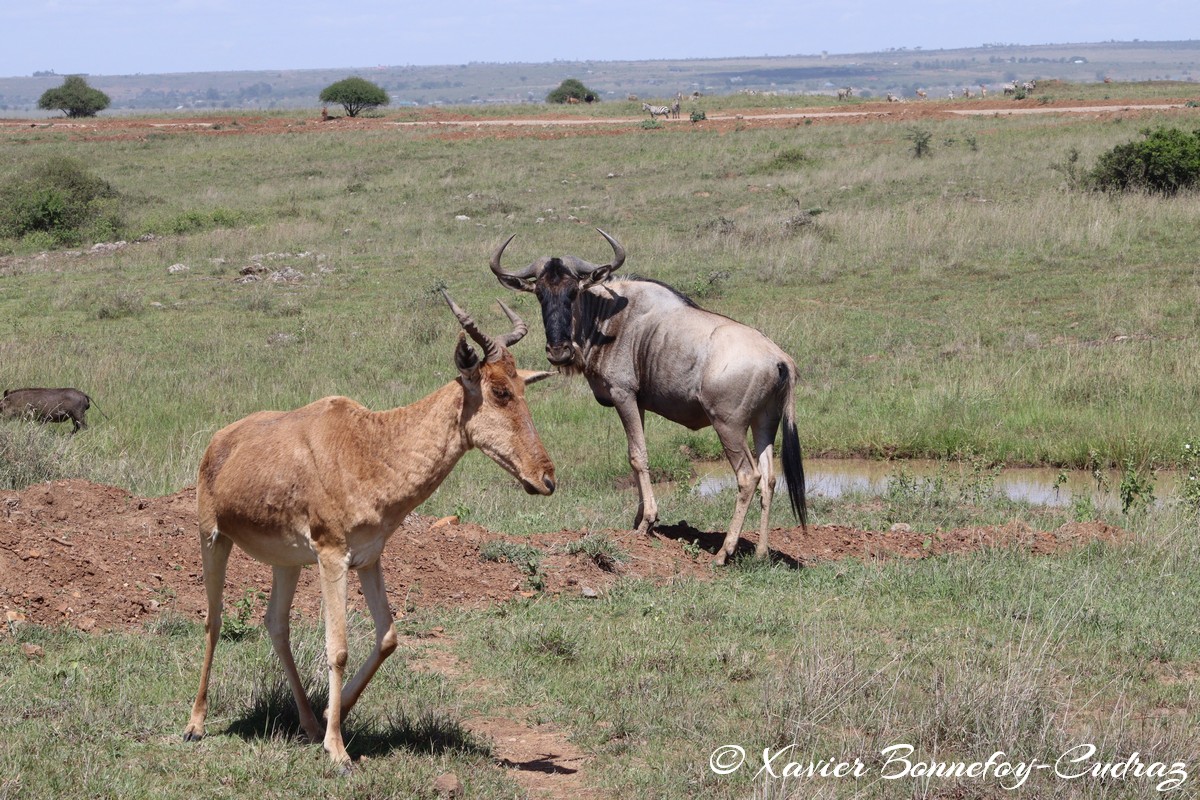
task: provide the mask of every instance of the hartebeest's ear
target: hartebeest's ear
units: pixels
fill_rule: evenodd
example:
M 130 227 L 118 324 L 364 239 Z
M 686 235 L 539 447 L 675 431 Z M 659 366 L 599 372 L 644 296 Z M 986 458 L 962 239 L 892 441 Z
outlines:
M 557 375 L 557 372 L 549 371 L 540 371 L 518 370 L 518 375 L 523 381 L 525 386 L 545 379 Z
M 455 352 L 455 363 L 463 378 L 469 382 L 479 384 L 480 374 L 479 368 L 480 360 L 474 349 L 467 342 L 466 333 L 460 331 Z

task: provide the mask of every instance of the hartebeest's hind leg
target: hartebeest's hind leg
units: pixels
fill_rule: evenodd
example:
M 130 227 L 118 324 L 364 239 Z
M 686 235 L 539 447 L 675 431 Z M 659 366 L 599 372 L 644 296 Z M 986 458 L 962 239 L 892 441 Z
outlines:
M 301 571 L 300 566 L 274 566 L 273 571 L 273 582 L 266 615 L 266 624 L 276 655 L 282 666 L 291 688 L 302 728 L 311 741 L 318 742 L 322 740 L 324 732 L 314 713 L 297 669 L 290 645 L 290 610 Z
M 207 709 L 207 695 L 211 668 L 222 625 L 223 592 L 229 556 L 233 545 L 232 540 L 216 531 L 200 530 L 203 576 L 207 599 L 207 610 L 205 626 L 206 642 L 198 691 L 184 735 L 186 741 L 200 740 L 203 736 Z
M 347 715 L 353 707 L 367 684 L 381 665 L 394 651 L 398 644 L 393 618 L 387 598 L 381 566 L 378 560 L 372 564 L 358 570 L 361 587 L 373 620 L 376 634 L 375 648 L 342 692 L 342 716 Z

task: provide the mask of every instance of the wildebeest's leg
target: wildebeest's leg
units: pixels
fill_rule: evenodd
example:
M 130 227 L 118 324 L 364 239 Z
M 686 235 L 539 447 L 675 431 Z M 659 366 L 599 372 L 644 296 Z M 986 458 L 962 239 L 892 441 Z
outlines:
M 646 534 L 656 525 L 658 517 L 656 502 L 652 490 L 648 465 L 648 454 L 644 432 L 644 412 L 637 404 L 636 399 L 630 396 L 619 397 L 615 391 L 612 398 L 627 436 L 629 460 L 639 491 L 639 507 L 633 526 L 639 534 Z
M 766 558 L 769 554 L 768 538 L 770 510 L 775 486 L 775 476 L 773 452 L 773 445 L 780 421 L 777 413 L 760 417 L 751 425 L 755 451 L 758 455 L 759 487 L 761 503 L 761 515 L 758 542 L 755 555 L 759 558 Z
M 734 512 L 727 535 L 720 550 L 716 555 L 715 564 L 722 565 L 735 552 L 745 518 L 756 487 L 759 482 L 759 469 L 746 441 L 747 427 L 741 424 L 715 421 L 713 426 L 723 446 L 726 456 L 735 472 L 738 489 L 738 494 Z
M 346 772 L 351 767 L 351 760 L 345 748 L 341 730 L 342 714 L 342 688 L 345 669 L 348 658 L 346 627 L 346 613 L 348 560 L 346 554 L 335 550 L 328 550 L 318 555 L 323 600 L 325 608 L 326 650 L 329 675 L 329 698 L 326 714 L 326 728 L 324 740 L 324 748 L 334 762 Z
M 207 599 L 207 612 L 205 625 L 206 641 L 198 691 L 184 735 L 185 742 L 203 738 L 207 707 L 207 693 L 211 668 L 222 625 L 222 598 L 228 560 L 233 543 L 228 537 L 216 533 L 200 530 L 203 576 Z
M 396 648 L 398 644 L 392 613 L 389 606 L 380 563 L 377 559 L 373 564 L 358 570 L 362 591 L 373 619 L 376 635 L 375 648 L 342 692 L 342 711 L 343 717 L 350 712 L 367 684 L 381 665 Z
M 311 741 L 317 742 L 322 740 L 323 730 L 312 709 L 298 672 L 290 646 L 290 610 L 301 571 L 299 566 L 292 567 L 274 566 L 273 571 L 273 582 L 266 614 L 266 625 L 276 654 L 282 666 L 292 691 L 299 716 L 300 724 Z

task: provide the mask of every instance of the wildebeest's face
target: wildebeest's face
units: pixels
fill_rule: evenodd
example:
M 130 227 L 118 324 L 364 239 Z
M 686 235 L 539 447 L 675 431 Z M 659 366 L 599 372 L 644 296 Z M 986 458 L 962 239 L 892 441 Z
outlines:
M 625 250 L 617 241 L 602 230 L 597 229 L 613 249 L 613 261 L 604 265 L 597 265 L 574 256 L 539 258 L 520 271 L 508 272 L 501 268 L 501 257 L 513 236 L 500 245 L 491 257 L 490 268 L 502 284 L 513 290 L 534 293 L 541 307 L 547 343 L 547 359 L 557 367 L 569 367 L 577 362 L 577 349 L 574 342 L 573 320 L 576 301 L 580 293 L 592 286 L 604 282 L 625 261 Z
M 573 331 L 572 324 L 574 304 L 580 290 L 580 279 L 558 258 L 550 258 L 537 281 L 535 293 L 540 303 L 546 338 L 546 351 L 548 360 L 555 366 L 566 366 L 574 362 L 575 356 L 572 340 Z

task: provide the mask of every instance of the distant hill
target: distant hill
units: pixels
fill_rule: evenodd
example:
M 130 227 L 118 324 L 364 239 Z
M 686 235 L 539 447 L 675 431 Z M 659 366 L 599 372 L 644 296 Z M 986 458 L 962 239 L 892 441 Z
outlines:
M 1086 44 L 994 45 L 952 50 L 896 49 L 878 53 L 718 59 L 525 63 L 471 63 L 466 65 L 345 67 L 323 69 L 88 76 L 89 83 L 113 98 L 107 114 L 185 109 L 206 110 L 262 110 L 318 107 L 320 89 L 349 75 L 361 75 L 389 91 L 393 105 L 540 102 L 566 78 L 578 78 L 607 99 L 624 99 L 629 95 L 664 99 L 681 93 L 726 94 L 749 92 L 789 95 L 832 93 L 840 86 L 853 86 L 859 96 L 882 96 L 891 91 L 908 97 L 919 87 L 935 97 L 966 87 L 997 86 L 1010 80 L 1055 79 L 1076 83 L 1149 80 L 1200 81 L 1200 40 L 1167 42 L 1111 42 Z M 64 76 L 49 72 L 29 76 L 0 78 L 0 116 L 37 116 L 36 101 L 44 91 L 60 84 Z

